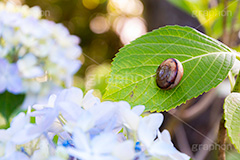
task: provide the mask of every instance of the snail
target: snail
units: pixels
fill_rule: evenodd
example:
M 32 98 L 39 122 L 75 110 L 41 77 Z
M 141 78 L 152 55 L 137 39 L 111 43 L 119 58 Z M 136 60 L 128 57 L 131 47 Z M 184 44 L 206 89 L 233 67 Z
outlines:
M 156 80 L 158 87 L 164 90 L 168 90 L 173 88 L 178 85 L 182 78 L 183 74 L 183 67 L 181 63 L 181 62 L 176 59 L 172 58 L 168 58 L 170 59 L 167 59 L 160 64 L 156 72 Z

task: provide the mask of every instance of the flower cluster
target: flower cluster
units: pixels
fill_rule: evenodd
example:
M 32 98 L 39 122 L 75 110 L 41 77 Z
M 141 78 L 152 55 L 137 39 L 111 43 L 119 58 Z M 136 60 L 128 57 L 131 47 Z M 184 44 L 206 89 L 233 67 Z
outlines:
M 81 55 L 81 49 L 79 46 L 79 38 L 70 34 L 66 28 L 61 24 L 57 24 L 51 21 L 41 19 L 41 10 L 37 7 L 30 8 L 27 6 L 19 6 L 9 3 L 5 4 L 0 1 L 0 94 L 7 90 L 13 94 L 26 93 L 30 95 L 39 94 L 43 92 L 48 93 L 47 89 L 52 88 L 52 86 L 70 86 L 71 84 L 73 75 L 78 71 L 81 65 L 80 61 L 76 59 Z
M 144 117 L 140 116 L 143 112 L 145 108 L 141 105 L 135 107 L 131 109 L 130 105 L 126 102 L 122 101 L 118 102 L 100 102 L 98 98 L 94 97 L 91 90 L 83 97 L 83 93 L 80 89 L 72 87 L 64 90 L 57 95 L 51 95 L 48 104 L 42 105 L 38 104 L 33 106 L 34 112 L 30 107 L 27 113 L 19 113 L 12 121 L 10 128 L 4 130 L 0 130 L 0 160 L 35 160 L 39 159 L 62 160 L 72 159 L 87 160 L 160 160 L 168 159 L 177 160 L 188 160 L 190 157 L 176 150 L 171 141 L 170 135 L 167 130 L 160 132 L 159 128 L 163 121 L 163 115 L 160 113 L 154 113 Z

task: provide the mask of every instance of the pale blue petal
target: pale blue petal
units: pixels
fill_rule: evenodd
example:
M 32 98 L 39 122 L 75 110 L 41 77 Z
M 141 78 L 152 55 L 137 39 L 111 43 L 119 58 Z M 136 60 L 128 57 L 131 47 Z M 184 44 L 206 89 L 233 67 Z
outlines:
M 27 124 L 24 128 L 15 134 L 13 136 L 11 140 L 13 143 L 18 144 L 23 144 L 28 142 L 40 136 L 41 134 L 40 132 L 30 133 L 28 132 L 30 131 L 36 126 L 32 124 Z
M 58 104 L 58 108 L 61 113 L 63 116 L 67 121 L 71 121 L 76 122 L 78 119 L 80 115 L 81 117 L 82 112 L 86 111 L 84 110 L 80 107 L 80 106 L 75 103 L 73 103 L 69 101 L 70 102 L 66 101 L 64 101 L 59 103 Z
M 134 107 L 133 106 L 132 111 L 139 116 L 144 112 L 145 108 L 145 106 L 143 105 L 139 105 Z
M 55 102 L 56 104 L 60 103 L 64 101 L 75 103 L 77 105 L 81 106 L 83 95 L 83 93 L 81 89 L 74 87 L 70 87 L 72 88 L 62 90 L 60 94 L 58 95 L 57 96 L 56 102 Z
M 7 85 L 6 72 L 6 68 L 8 67 L 8 63 L 7 60 L 0 58 L 0 93 L 3 93 L 6 89 Z
M 157 131 L 160 127 L 163 121 L 163 115 L 160 113 L 155 113 L 151 114 L 143 118 L 143 121 L 147 124 L 148 128 L 149 129 L 153 131 L 153 132 Z
M 26 114 L 22 112 L 20 113 L 15 117 L 13 119 L 11 123 L 11 127 L 8 129 L 11 133 L 15 133 L 24 128 L 25 125 L 29 122 L 29 118 L 25 115 Z
M 100 99 L 94 96 L 93 96 L 92 92 L 93 94 L 93 90 L 89 90 L 84 97 L 82 103 L 82 107 L 87 110 L 95 105 L 100 104 Z
M 30 160 L 30 158 L 25 154 L 21 152 L 15 152 L 7 159 L 10 160 Z
M 123 142 L 116 145 L 114 149 L 113 154 L 115 156 L 120 160 L 133 160 L 134 158 L 135 153 L 134 148 L 134 142 L 131 140 L 127 140 Z
M 58 111 L 56 109 L 52 108 L 46 108 L 41 112 L 45 112 L 43 116 L 39 118 L 37 116 L 36 118 L 36 122 L 37 124 L 33 126 L 33 127 L 28 130 L 28 133 L 31 134 L 36 134 L 40 133 L 41 134 L 49 129 L 53 123 L 56 119 L 58 115 Z M 39 111 L 34 111 L 37 112 Z
M 93 153 L 98 154 L 110 154 L 113 150 L 113 149 L 117 142 L 117 136 L 112 133 L 101 133 L 101 134 L 93 138 L 93 140 L 91 142 L 92 149 Z
M 150 131 L 146 123 L 141 119 L 139 125 L 138 132 L 137 132 L 139 140 L 141 141 L 139 142 L 142 142 L 147 148 L 150 147 L 156 137 L 155 136 L 153 132 L 152 131 L 151 129 Z
M 82 130 L 78 129 L 76 129 L 73 134 L 73 141 L 75 145 L 75 146 L 78 150 L 83 152 L 90 153 L 91 151 L 89 144 L 89 138 Z
M 19 94 L 19 93 L 23 92 L 23 86 L 22 81 L 19 75 L 18 69 L 16 64 L 10 64 L 9 66 L 8 75 L 9 73 L 8 77 L 7 86 L 8 91 L 15 94 Z
M 7 82 L 6 77 L 2 76 L 0 72 L 0 93 L 2 93 L 6 90 L 7 86 Z

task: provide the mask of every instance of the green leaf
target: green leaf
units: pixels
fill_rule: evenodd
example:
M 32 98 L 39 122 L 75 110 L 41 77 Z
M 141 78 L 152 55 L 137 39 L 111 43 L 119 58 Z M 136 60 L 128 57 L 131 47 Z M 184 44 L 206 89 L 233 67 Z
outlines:
M 25 96 L 24 94 L 20 94 L 16 95 L 8 92 L 6 90 L 4 93 L 0 94 L 0 112 L 8 122 L 9 118 L 14 111 L 23 103 Z
M 227 151 L 226 154 L 226 160 L 239 160 L 240 159 L 240 155 L 237 151 L 233 150 L 229 151 Z
M 225 120 L 226 121 L 225 126 L 227 129 L 228 135 L 231 141 L 239 152 L 240 152 L 240 126 L 239 128 L 240 120 L 240 93 L 231 93 L 225 100 L 224 106 L 224 110 Z
M 210 0 L 167 0 L 171 3 L 177 7 L 190 14 L 191 16 L 196 17 L 203 27 L 204 27 L 206 34 L 210 35 L 214 34 L 219 33 L 217 32 L 215 33 L 215 30 L 212 29 L 212 27 L 215 22 L 221 15 L 223 13 L 221 5 L 220 5 L 221 3 L 213 7 L 210 7 L 209 9 Z M 215 26 L 214 24 L 214 27 L 218 27 L 220 26 Z M 219 25 L 222 26 L 222 25 L 223 24 Z
M 137 39 L 130 44 L 122 48 L 116 56 L 112 64 L 112 70 L 107 88 L 103 99 L 116 101 L 123 100 L 127 101 L 132 105 L 145 105 L 146 109 L 152 111 L 162 111 L 171 109 L 185 102 L 190 99 L 199 95 L 207 91 L 216 86 L 225 79 L 234 62 L 235 57 L 231 49 L 218 41 L 211 38 L 189 27 L 172 26 L 168 26 L 153 31 Z M 157 87 L 155 74 L 157 68 L 164 60 L 170 58 L 176 58 L 182 63 L 184 70 L 183 78 L 182 79 L 178 86 L 170 90 L 164 91 Z
M 237 2 L 239 1 L 235 0 L 237 1 L 229 1 L 227 9 L 227 11 L 225 14 L 223 10 L 224 6 L 221 2 L 221 4 L 219 4 L 218 9 L 219 11 L 215 14 L 219 15 L 212 26 L 212 30 L 211 37 L 218 38 L 222 36 L 223 32 L 223 24 L 222 26 L 223 20 L 223 15 L 227 14 L 227 21 L 226 28 L 227 26 L 227 31 L 230 32 L 230 28 L 232 27 L 232 23 L 233 17 L 235 13 L 237 6 Z M 236 19 L 237 21 L 234 27 L 235 32 L 236 31 L 240 29 L 240 12 L 239 12 Z
M 185 0 L 168 0 L 168 1 L 177 7 L 190 14 L 192 13 L 192 11 L 190 7 L 188 5 Z
M 197 12 L 200 11 L 205 11 L 209 9 L 209 0 L 193 0 L 195 1 L 189 0 L 168 0 L 169 2 L 182 10 L 190 14 L 192 14 L 197 11 Z M 197 13 L 200 14 L 204 14 L 204 12 L 200 12 L 202 13 Z

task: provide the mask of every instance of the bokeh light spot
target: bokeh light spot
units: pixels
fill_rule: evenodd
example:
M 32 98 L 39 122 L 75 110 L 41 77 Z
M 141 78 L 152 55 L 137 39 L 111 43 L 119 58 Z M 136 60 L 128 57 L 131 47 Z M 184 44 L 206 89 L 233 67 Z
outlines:
M 147 29 L 145 23 L 143 19 L 139 17 L 130 18 L 124 17 L 120 17 L 116 19 L 114 23 L 114 29 L 118 35 L 119 35 L 121 40 L 123 44 L 127 44 L 139 37 L 147 32 Z
M 97 34 L 101 34 L 108 31 L 110 27 L 110 23 L 108 21 L 106 17 L 102 16 L 97 16 L 93 18 L 90 23 L 90 28 L 93 32 Z
M 83 0 L 82 2 L 85 8 L 90 9 L 95 9 L 100 3 L 100 1 L 98 0 Z
M 110 0 L 110 2 L 108 8 L 109 12 L 111 12 L 117 14 L 121 14 L 123 13 L 127 15 L 138 16 L 140 16 L 143 12 L 144 7 L 141 1 L 137 0 Z

